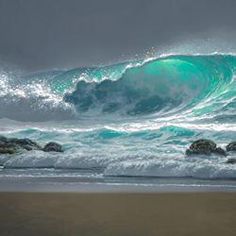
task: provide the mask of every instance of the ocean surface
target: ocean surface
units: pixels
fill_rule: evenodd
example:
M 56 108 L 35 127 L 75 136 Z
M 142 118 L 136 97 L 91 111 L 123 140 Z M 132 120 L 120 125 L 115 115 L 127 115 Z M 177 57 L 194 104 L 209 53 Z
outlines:
M 65 153 L 46 153 L 39 151 L 26 152 L 22 154 L 12 155 L 0 155 L 0 178 L 11 178 L 23 179 L 27 177 L 44 178 L 81 178 L 91 181 L 144 184 L 158 184 L 164 178 L 168 184 L 174 183 L 183 184 L 221 183 L 236 186 L 236 165 L 225 163 L 228 158 L 236 156 L 232 152 L 229 157 L 211 156 L 185 157 L 185 151 L 192 141 L 201 138 L 207 138 L 216 142 L 219 146 L 224 147 L 236 138 L 236 56 L 230 55 L 216 54 L 212 55 L 173 55 L 127 62 L 108 66 L 76 68 L 69 70 L 60 70 L 22 75 L 0 68 L 0 134 L 8 137 L 29 138 L 43 145 L 50 141 L 56 141 L 63 145 Z

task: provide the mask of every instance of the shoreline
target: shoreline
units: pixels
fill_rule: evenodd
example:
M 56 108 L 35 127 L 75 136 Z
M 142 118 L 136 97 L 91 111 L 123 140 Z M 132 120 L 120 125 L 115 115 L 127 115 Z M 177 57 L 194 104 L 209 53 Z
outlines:
M 54 236 L 74 235 L 89 236 L 121 236 L 131 235 L 140 236 L 144 235 L 153 236 L 159 235 L 168 236 L 173 235 L 210 236 L 235 235 L 236 231 L 236 193 L 228 192 L 204 192 L 140 193 L 54 193 L 40 193 L 0 192 L 0 220 L 1 224 L 0 231 L 0 235 L 21 236 L 47 235 Z
M 212 180 L 184 179 L 154 178 L 156 179 L 142 178 L 143 179 L 135 178 L 131 179 L 127 178 L 107 178 L 73 177 L 25 177 L 21 176 L 9 177 L 0 176 L 0 192 L 37 192 L 62 193 L 66 192 L 79 193 L 152 193 L 191 192 L 236 192 L 236 180 Z

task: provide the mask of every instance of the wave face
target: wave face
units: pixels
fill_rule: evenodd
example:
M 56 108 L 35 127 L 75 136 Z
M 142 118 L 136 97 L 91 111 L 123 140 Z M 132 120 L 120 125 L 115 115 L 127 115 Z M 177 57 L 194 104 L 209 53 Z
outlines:
M 106 79 L 100 82 L 96 79 L 92 81 L 79 81 L 74 91 L 65 95 L 64 100 L 74 106 L 78 113 L 93 111 L 104 114 L 118 112 L 124 115 L 140 115 L 154 113 L 158 113 L 162 115 L 170 112 L 174 112 L 196 108 L 194 112 L 204 113 L 215 112 L 219 107 L 214 100 L 217 99 L 217 104 L 221 103 L 223 109 L 226 110 L 232 105 L 228 104 L 229 100 L 234 98 L 235 86 L 233 77 L 236 63 L 235 58 L 230 56 L 173 56 L 165 58 L 157 59 L 127 68 L 117 80 Z M 207 109 L 201 110 L 198 105 L 207 102 Z
M 84 115 L 103 115 L 114 113 L 133 116 L 151 114 L 165 115 L 171 113 L 190 110 L 195 114 L 204 115 L 209 114 L 214 115 L 221 111 L 221 114 L 227 114 L 227 118 L 234 117 L 231 113 L 235 106 L 235 76 L 236 57 L 228 55 L 214 55 L 210 56 L 170 56 L 151 60 L 126 63 L 98 68 L 82 68 L 65 71 L 57 71 L 32 75 L 23 77 L 10 76 L 6 73 L 1 73 L 0 91 L 1 105 L 0 117 L 25 120 L 29 119 L 33 120 L 43 116 L 45 120 L 56 119 L 74 119 L 79 118 Z
M 43 143 L 52 139 L 65 144 L 66 154 L 54 155 L 50 154 L 44 155 L 36 152 L 32 158 L 32 154 L 20 155 L 14 158 L 2 157 L 0 161 L 6 168 L 31 168 L 42 167 L 65 168 L 103 168 L 103 175 L 122 176 L 194 177 L 201 178 L 236 178 L 236 166 L 224 164 L 225 159 L 217 157 L 185 159 L 184 152 L 188 145 L 197 138 L 208 138 L 212 139 L 222 146 L 236 138 L 236 82 L 235 77 L 236 57 L 232 55 L 176 55 L 147 60 L 141 60 L 103 67 L 81 68 L 65 71 L 54 71 L 23 76 L 17 76 L 4 72 L 0 73 L 0 132 L 11 136 L 31 138 Z

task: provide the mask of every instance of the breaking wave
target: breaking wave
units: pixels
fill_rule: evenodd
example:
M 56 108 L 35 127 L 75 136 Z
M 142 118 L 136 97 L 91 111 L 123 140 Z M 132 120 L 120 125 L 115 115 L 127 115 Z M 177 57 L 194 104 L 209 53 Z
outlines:
M 236 57 L 229 55 L 189 56 L 178 55 L 158 58 L 147 61 L 140 61 L 130 62 L 98 68 L 80 68 L 67 71 L 56 71 L 45 73 L 30 75 L 23 77 L 11 77 L 6 73 L 1 73 L 0 88 L 0 117 L 27 121 L 40 119 L 49 120 L 58 119 L 62 120 L 71 119 L 76 119 L 86 115 L 86 116 L 115 114 L 132 116 L 154 114 L 161 116 L 167 116 L 181 111 L 190 113 L 193 115 L 209 115 L 214 117 L 219 120 L 224 119 L 232 120 L 234 116 L 234 109 L 236 105 L 236 98 L 235 94 L 236 90 L 234 75 L 235 75 Z M 221 111 L 221 116 L 218 115 L 218 111 Z
M 185 150 L 193 140 L 200 138 L 209 138 L 216 142 L 219 146 L 224 147 L 236 137 L 236 82 L 235 78 L 236 70 L 236 55 L 214 55 L 175 55 L 146 60 L 134 61 L 104 67 L 80 68 L 64 71 L 53 71 L 22 76 L 17 76 L 4 71 L 0 72 L 0 132 L 5 136 L 21 138 L 26 137 L 43 144 L 52 140 L 57 141 L 64 144 L 65 153 L 58 154 L 35 152 L 30 152 L 12 156 L 0 155 L 0 165 L 5 169 L 23 168 L 80 169 L 100 169 L 103 176 L 186 177 L 209 179 L 227 178 L 236 179 L 236 165 L 225 164 L 229 157 L 235 158 L 235 153 L 227 157 L 207 157 L 185 158 Z

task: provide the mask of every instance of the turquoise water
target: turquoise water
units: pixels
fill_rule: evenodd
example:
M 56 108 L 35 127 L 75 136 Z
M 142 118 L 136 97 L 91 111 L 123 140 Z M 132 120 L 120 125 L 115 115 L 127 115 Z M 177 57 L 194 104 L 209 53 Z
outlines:
M 175 177 L 210 179 L 236 179 L 236 166 L 224 163 L 230 157 L 222 157 L 216 156 L 187 158 L 184 154 L 186 149 L 193 140 L 200 138 L 210 138 L 223 147 L 232 140 L 236 140 L 236 82 L 235 77 L 236 57 L 232 55 L 174 55 L 154 59 L 129 62 L 103 67 L 80 68 L 64 71 L 53 71 L 20 76 L 3 70 L 0 75 L 0 134 L 10 137 L 27 137 L 35 140 L 42 144 L 52 140 L 62 143 L 65 150 L 64 154 L 35 152 L 30 152 L 13 156 L 0 156 L 0 163 L 3 168 L 1 172 L 3 176 L 7 169 L 34 169 L 43 168 L 55 170 L 62 169 L 89 170 L 99 170 L 99 176 L 103 177 L 114 176 Z

